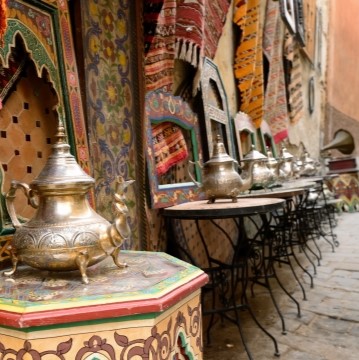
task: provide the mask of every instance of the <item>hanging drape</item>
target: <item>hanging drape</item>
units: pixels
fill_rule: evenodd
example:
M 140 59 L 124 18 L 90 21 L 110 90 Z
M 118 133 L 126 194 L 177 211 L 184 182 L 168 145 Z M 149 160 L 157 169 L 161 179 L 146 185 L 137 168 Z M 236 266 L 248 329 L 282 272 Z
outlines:
M 235 0 L 234 18 L 233 20 L 241 29 L 241 34 L 240 42 L 236 50 L 234 66 L 234 72 L 240 92 L 240 110 L 248 114 L 251 118 L 257 128 L 259 128 L 263 115 L 263 71 L 262 48 L 262 30 L 260 22 L 260 0 Z
M 146 1 L 147 4 L 145 8 L 144 20 L 146 25 L 145 29 L 150 32 L 145 34 L 145 81 L 146 91 L 157 90 L 162 90 L 168 92 L 172 91 L 173 79 L 173 75 L 175 52 L 174 46 L 175 36 L 176 8 L 176 0 L 163 0 L 162 6 L 157 0 Z M 154 6 L 149 6 L 152 2 Z
M 301 63 L 299 50 L 297 42 L 294 39 L 292 35 L 287 32 L 285 37 L 285 41 L 284 52 L 287 76 L 288 81 L 287 86 L 287 90 L 288 106 L 290 122 L 294 124 L 301 120 L 303 118 L 304 114 L 303 93 L 302 90 L 303 85 L 302 76 L 302 63 Z
M 231 0 L 193 0 L 189 1 L 181 0 L 147 0 L 144 7 L 145 55 L 145 65 L 146 87 L 147 91 L 153 90 L 172 91 L 174 60 L 179 59 L 187 62 L 200 71 L 204 56 L 213 60 L 229 7 Z
M 288 137 L 288 114 L 286 94 L 284 66 L 283 63 L 283 46 L 285 30 L 284 24 L 280 15 L 279 2 L 267 1 L 266 14 L 265 18 L 263 42 L 263 50 L 264 54 L 268 60 L 269 66 L 268 80 L 265 94 L 264 107 L 264 118 L 269 125 L 275 142 L 277 143 Z
M 7 25 L 7 11 L 6 0 L 0 0 L 0 46 L 3 46 L 3 37 L 6 31 Z

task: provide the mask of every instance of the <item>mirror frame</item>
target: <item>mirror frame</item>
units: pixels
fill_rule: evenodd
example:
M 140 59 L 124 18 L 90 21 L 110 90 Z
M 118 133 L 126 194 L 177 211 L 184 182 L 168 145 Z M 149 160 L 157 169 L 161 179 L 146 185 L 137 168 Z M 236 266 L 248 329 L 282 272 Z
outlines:
M 296 24 L 296 9 L 294 1 L 297 1 L 295 0 L 280 0 L 279 5 L 280 3 L 280 14 L 290 33 L 294 35 L 297 31 Z
M 250 116 L 246 113 L 240 111 L 236 115 L 233 121 L 234 121 L 235 136 L 237 144 L 238 160 L 243 160 L 244 156 L 242 144 L 240 136 L 242 132 L 246 132 L 250 137 L 251 141 L 251 145 L 254 145 L 256 148 L 257 142 L 256 133 L 256 129 L 254 124 Z
M 152 141 L 152 124 L 156 124 L 168 121 L 172 122 L 189 131 L 191 135 L 193 162 L 203 162 L 199 127 L 197 115 L 191 109 L 188 104 L 181 97 L 160 91 L 152 91 L 146 94 L 145 101 L 146 156 L 150 195 L 150 200 L 151 208 L 163 208 L 186 202 L 204 199 L 204 194 L 194 182 L 179 183 L 164 185 L 160 185 L 156 173 L 156 168 L 154 156 L 154 149 Z M 193 166 L 194 178 L 200 183 L 201 181 L 201 172 L 198 166 Z
M 213 139 L 211 129 L 211 121 L 216 121 L 224 126 L 225 128 L 226 139 L 222 139 L 228 153 L 232 157 L 234 157 L 233 136 L 232 138 L 231 120 L 228 107 L 227 97 L 219 71 L 215 63 L 210 59 L 205 57 L 204 59 L 201 78 L 201 86 L 202 98 L 204 109 L 205 125 L 207 144 L 209 158 L 212 156 L 214 140 Z M 209 96 L 211 89 L 211 82 L 214 83 L 219 93 L 223 107 L 223 109 L 212 105 L 209 100 Z
M 266 146 L 266 138 L 269 140 L 270 144 L 270 150 L 271 150 L 274 157 L 277 158 L 278 155 L 276 146 L 269 124 L 264 120 L 262 120 L 259 130 L 257 128 L 258 134 L 260 141 L 261 150 L 265 155 L 267 151 Z

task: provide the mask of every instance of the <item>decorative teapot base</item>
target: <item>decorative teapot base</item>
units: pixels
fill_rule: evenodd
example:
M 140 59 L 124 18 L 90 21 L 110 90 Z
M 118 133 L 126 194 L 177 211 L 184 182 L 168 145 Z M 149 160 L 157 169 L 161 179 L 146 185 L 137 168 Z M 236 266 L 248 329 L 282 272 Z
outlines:
M 208 202 L 206 203 L 211 204 L 215 203 L 216 199 L 231 199 L 233 203 L 237 202 L 238 201 L 237 196 L 237 195 L 235 196 L 218 196 L 208 197 Z
M 27 250 L 24 252 L 18 252 L 10 245 L 8 249 L 10 253 L 12 264 L 12 270 L 3 272 L 5 276 L 11 276 L 16 272 L 18 264 L 22 263 L 41 270 L 58 271 L 70 271 L 79 270 L 81 274 L 83 283 L 88 284 L 89 280 L 87 274 L 87 268 L 96 264 L 104 260 L 108 256 L 101 248 L 94 246 L 86 246 L 75 248 L 68 248 L 39 251 L 39 249 L 33 250 Z M 128 265 L 119 261 L 120 248 L 117 248 L 110 254 L 114 262 L 120 269 Z
M 9 249 L 12 263 L 12 270 L 4 272 L 4 276 L 11 276 L 16 272 L 18 263 L 22 262 L 32 267 L 44 270 L 63 271 L 81 270 L 82 280 L 86 285 L 89 281 L 86 272 L 88 267 L 98 263 L 111 256 L 115 264 L 120 268 L 128 266 L 118 260 L 121 245 L 131 237 L 131 229 L 127 219 L 128 213 L 124 191 L 128 185 L 132 184 L 134 180 L 125 180 L 120 176 L 117 180 L 113 206 L 114 220 L 112 224 L 101 217 L 89 207 L 88 203 L 84 196 L 81 196 L 82 202 L 75 202 L 76 196 L 71 197 L 75 209 L 81 209 L 82 216 L 75 217 L 72 211 L 62 223 L 54 221 L 49 225 L 38 216 L 26 223 L 18 225 Z M 12 205 L 15 192 L 19 184 L 15 182 L 9 197 Z M 47 212 L 39 205 L 40 214 Z M 49 200 L 43 202 L 53 204 Z M 63 195 L 64 200 L 69 198 Z

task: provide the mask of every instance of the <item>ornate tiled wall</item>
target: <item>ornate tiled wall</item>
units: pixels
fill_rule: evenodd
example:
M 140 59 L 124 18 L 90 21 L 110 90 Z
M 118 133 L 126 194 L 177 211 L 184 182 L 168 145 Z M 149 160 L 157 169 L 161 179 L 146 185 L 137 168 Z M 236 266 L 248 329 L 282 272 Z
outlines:
M 134 109 L 135 103 L 134 90 L 135 86 L 132 74 L 134 63 L 133 57 L 136 50 L 134 37 L 131 32 L 135 24 L 131 23 L 132 8 L 135 4 L 129 0 L 116 1 L 104 0 L 86 0 L 81 3 L 82 7 L 87 107 L 87 122 L 89 133 L 91 158 L 96 182 L 95 193 L 97 211 L 111 221 L 112 216 L 111 207 L 113 185 L 116 176 L 121 175 L 125 178 L 132 178 L 137 180 L 134 187 L 128 191 L 127 198 L 133 235 L 130 243 L 124 244 L 126 248 L 138 249 L 140 245 L 138 234 L 139 221 L 137 217 L 137 208 L 140 202 L 138 197 L 141 180 L 136 178 L 136 163 L 135 120 Z
M 99 213 L 111 221 L 112 215 L 111 203 L 114 180 L 116 176 L 121 175 L 125 178 L 131 178 L 137 180 L 134 186 L 127 194 L 130 217 L 133 234 L 131 242 L 123 245 L 127 248 L 139 249 L 140 245 L 138 234 L 139 221 L 137 214 L 137 207 L 141 201 L 138 196 L 141 180 L 136 178 L 136 151 L 141 150 L 136 148 L 135 134 L 134 95 L 134 83 L 132 74 L 134 63 L 131 59 L 135 50 L 134 41 L 131 29 L 134 25 L 131 21 L 133 2 L 129 0 L 115 1 L 106 0 L 102 1 L 86 0 L 81 3 L 83 15 L 85 60 L 85 67 L 87 106 L 87 123 L 89 131 L 91 156 L 96 184 L 95 190 L 96 208 Z

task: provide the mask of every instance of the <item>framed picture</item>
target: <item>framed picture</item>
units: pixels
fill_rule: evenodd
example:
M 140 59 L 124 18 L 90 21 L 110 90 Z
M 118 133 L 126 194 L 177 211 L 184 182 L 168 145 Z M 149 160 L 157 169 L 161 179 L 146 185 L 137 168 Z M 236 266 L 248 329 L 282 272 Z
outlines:
M 280 0 L 280 13 L 282 18 L 288 29 L 291 34 L 295 35 L 297 30 L 296 24 L 295 5 L 294 0 Z

